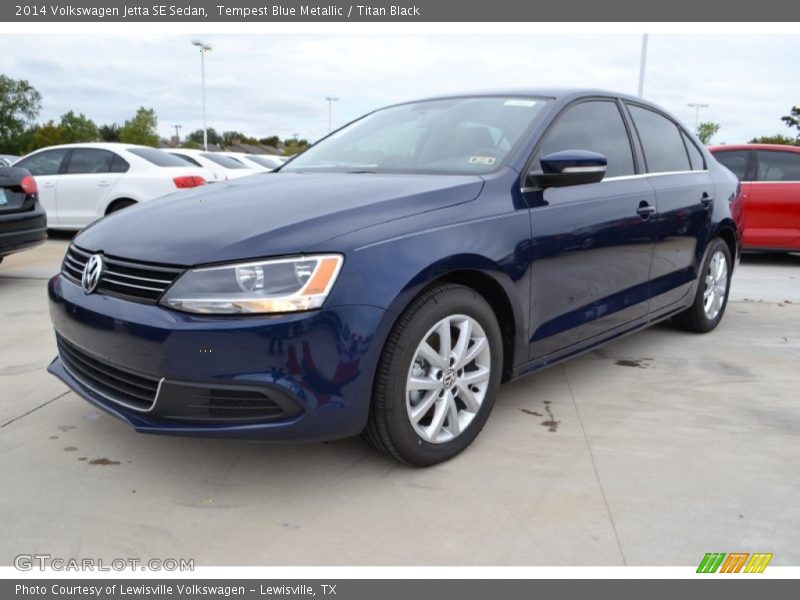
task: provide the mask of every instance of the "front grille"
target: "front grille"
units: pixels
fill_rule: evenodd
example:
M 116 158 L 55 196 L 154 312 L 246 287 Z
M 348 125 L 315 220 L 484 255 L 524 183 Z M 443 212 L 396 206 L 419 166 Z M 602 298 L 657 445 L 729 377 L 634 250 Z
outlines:
M 60 358 L 70 373 L 81 383 L 107 398 L 117 403 L 137 410 L 146 411 L 152 409 L 158 392 L 160 378 L 139 374 L 135 374 L 86 353 L 58 335 L 57 341 Z
M 277 403 L 260 392 L 247 390 L 223 389 L 209 389 L 207 397 L 207 404 L 209 416 L 226 418 L 241 417 L 251 418 L 266 417 L 277 417 L 283 414 L 283 410 Z
M 149 264 L 103 255 L 104 268 L 96 290 L 98 292 L 144 302 L 155 303 L 180 274 L 184 269 L 174 266 Z M 66 253 L 62 267 L 62 273 L 73 281 L 80 284 L 85 265 L 92 253 L 71 244 Z

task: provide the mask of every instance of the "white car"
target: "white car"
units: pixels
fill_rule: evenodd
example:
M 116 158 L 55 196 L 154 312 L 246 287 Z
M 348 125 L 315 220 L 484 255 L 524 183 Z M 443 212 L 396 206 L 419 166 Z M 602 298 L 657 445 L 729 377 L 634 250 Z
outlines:
M 80 229 L 110 213 L 140 202 L 144 202 L 183 189 L 206 184 L 206 175 L 203 170 L 189 165 L 182 160 L 151 147 L 117 143 L 86 143 L 54 146 L 38 150 L 18 160 L 13 166 L 26 168 L 34 177 L 38 187 L 40 201 L 46 212 L 48 228 L 71 230 Z
M 251 154 L 236 152 L 227 152 L 223 154 L 234 157 L 248 167 L 261 171 L 271 171 L 283 165 L 285 161 L 281 157 L 273 155 L 257 154 Z
M 261 171 L 246 166 L 225 153 L 211 152 L 196 149 L 176 148 L 166 148 L 162 150 L 180 158 L 192 165 L 204 168 L 211 176 L 210 182 L 225 181 L 255 174 Z

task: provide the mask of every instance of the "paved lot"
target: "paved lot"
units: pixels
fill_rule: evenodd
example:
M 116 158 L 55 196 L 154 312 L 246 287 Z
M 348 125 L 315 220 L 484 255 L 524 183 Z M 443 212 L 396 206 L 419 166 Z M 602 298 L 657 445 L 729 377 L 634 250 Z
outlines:
M 266 564 L 359 565 L 683 565 L 696 564 L 706 551 L 774 551 L 776 565 L 800 565 L 800 477 L 800 368 L 800 256 L 747 257 L 735 276 L 731 304 L 720 328 L 707 337 L 681 333 L 664 324 L 504 387 L 492 418 L 472 449 L 451 462 L 424 471 L 401 467 L 369 450 L 358 440 L 306 446 L 164 438 L 140 435 L 84 402 L 43 370 L 55 353 L 45 300 L 45 279 L 56 271 L 67 242 L 65 237 L 30 252 L 8 258 L 0 268 L 0 447 L 0 564 L 9 565 L 16 554 L 42 552 L 63 557 L 194 557 L 198 565 Z

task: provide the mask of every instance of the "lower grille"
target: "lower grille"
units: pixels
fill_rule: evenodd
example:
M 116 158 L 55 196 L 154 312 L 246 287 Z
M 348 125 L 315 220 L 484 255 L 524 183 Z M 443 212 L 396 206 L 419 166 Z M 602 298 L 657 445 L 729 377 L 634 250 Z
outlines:
M 184 269 L 178 267 L 137 262 L 103 255 L 104 266 L 97 288 L 97 292 L 154 304 Z M 62 273 L 71 280 L 80 284 L 86 263 L 93 253 L 71 244 L 66 253 L 62 267 Z
M 57 342 L 60 357 L 66 368 L 79 382 L 112 401 L 127 407 L 142 411 L 149 411 L 154 406 L 160 383 L 160 379 L 155 377 L 132 373 L 86 353 L 58 335 Z

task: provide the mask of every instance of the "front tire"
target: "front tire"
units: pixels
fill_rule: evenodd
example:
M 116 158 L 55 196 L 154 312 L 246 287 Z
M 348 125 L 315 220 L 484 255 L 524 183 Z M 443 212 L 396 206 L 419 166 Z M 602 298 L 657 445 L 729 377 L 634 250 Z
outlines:
M 424 293 L 411 304 L 397 321 L 384 347 L 377 370 L 370 413 L 364 436 L 371 445 L 402 462 L 416 466 L 427 466 L 448 460 L 464 450 L 480 433 L 496 399 L 501 377 L 503 345 L 500 328 L 492 308 L 483 297 L 469 287 L 448 284 L 436 287 Z
M 732 260 L 729 248 L 725 242 L 719 238 L 715 238 L 710 244 L 706 259 L 701 269 L 695 299 L 692 305 L 674 318 L 676 324 L 685 330 L 700 333 L 706 333 L 715 329 L 721 320 L 726 308 L 730 287 L 730 283 L 732 272 Z

